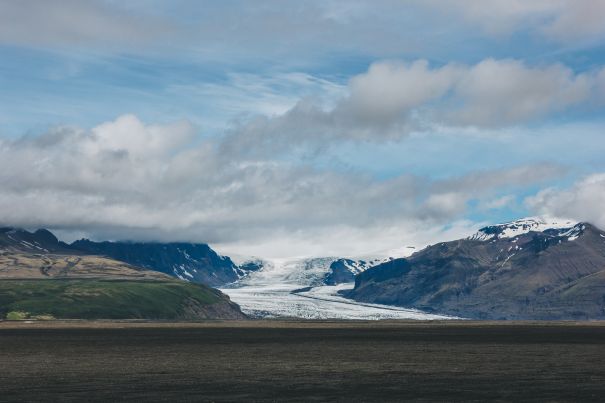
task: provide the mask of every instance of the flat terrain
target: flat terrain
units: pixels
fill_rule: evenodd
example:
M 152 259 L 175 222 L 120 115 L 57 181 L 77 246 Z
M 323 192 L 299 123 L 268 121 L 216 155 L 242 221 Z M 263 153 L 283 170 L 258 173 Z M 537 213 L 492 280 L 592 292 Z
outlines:
M 600 323 L 391 322 L 304 322 L 271 321 L 177 323 L 75 322 L 0 322 L 0 401 L 102 401 L 123 399 L 165 401 L 272 401 L 279 400 L 320 401 L 396 401 L 407 400 L 450 401 L 488 400 L 523 401 L 598 401 L 605 397 L 605 324 Z

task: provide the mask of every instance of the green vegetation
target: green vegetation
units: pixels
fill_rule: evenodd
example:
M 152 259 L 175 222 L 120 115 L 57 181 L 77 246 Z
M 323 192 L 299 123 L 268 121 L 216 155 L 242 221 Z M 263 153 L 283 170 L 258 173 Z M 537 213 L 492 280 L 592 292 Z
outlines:
M 218 292 L 202 285 L 170 280 L 163 281 L 100 280 L 64 279 L 45 279 L 41 280 L 0 280 L 0 317 L 11 320 L 30 319 L 138 319 L 180 319 L 186 314 L 185 310 L 191 305 L 202 306 L 219 302 L 220 296 Z
M 11 311 L 6 314 L 6 320 L 25 320 L 29 319 L 38 320 L 52 320 L 57 319 L 53 315 L 49 314 L 44 314 L 32 315 L 28 312 L 20 311 Z
M 6 319 L 9 320 L 21 320 L 26 319 L 30 316 L 29 315 L 27 312 L 15 311 L 11 311 L 6 315 Z

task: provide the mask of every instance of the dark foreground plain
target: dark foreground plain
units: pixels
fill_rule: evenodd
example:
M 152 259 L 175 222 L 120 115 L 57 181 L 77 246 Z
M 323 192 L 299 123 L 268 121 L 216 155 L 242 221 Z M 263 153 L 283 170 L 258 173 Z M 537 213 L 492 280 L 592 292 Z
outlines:
M 152 401 L 401 401 L 407 400 L 452 401 L 492 400 L 511 401 L 601 401 L 605 396 L 605 324 L 601 323 L 393 322 L 327 322 L 250 321 L 244 322 L 166 323 L 80 322 L 0 323 L 0 401 L 113 401 L 117 400 Z

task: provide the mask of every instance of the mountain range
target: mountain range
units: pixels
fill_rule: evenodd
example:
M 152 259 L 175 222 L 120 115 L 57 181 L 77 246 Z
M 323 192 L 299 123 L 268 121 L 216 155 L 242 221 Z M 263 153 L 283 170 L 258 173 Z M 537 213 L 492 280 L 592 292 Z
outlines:
M 207 287 L 221 287 L 223 291 L 238 296 L 251 305 L 247 311 L 254 311 L 255 298 L 262 287 L 265 308 L 274 295 L 300 305 L 300 298 L 284 298 L 289 289 L 278 284 L 290 284 L 293 292 L 308 299 L 310 294 L 300 290 L 337 285 L 341 296 L 355 303 L 390 305 L 450 316 L 483 319 L 605 319 L 605 233 L 588 223 L 542 218 L 527 218 L 507 223 L 487 226 L 467 238 L 430 245 L 406 257 L 376 257 L 363 259 L 336 257 L 302 259 L 280 264 L 260 259 L 241 259 L 237 264 L 229 257 L 218 254 L 209 245 L 186 243 L 97 242 L 84 239 L 68 244 L 60 241 L 49 231 L 42 229 L 33 232 L 12 228 L 0 228 L 0 277 L 3 281 L 52 279 L 61 280 L 90 280 L 170 283 L 171 287 L 199 286 L 201 291 L 212 293 L 225 309 L 218 316 L 237 317 L 241 314 L 238 307 L 220 292 Z M 212 317 L 197 306 L 198 317 Z M 6 294 L 0 293 L 0 305 L 5 303 Z M 250 292 L 236 291 L 246 287 L 250 287 Z

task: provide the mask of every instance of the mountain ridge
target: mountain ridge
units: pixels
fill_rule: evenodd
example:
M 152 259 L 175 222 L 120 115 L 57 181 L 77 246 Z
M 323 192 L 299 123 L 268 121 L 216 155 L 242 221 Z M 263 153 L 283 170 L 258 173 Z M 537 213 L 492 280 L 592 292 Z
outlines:
M 244 276 L 247 272 L 241 269 L 228 257 L 219 255 L 208 244 L 200 244 L 177 242 L 170 243 L 148 242 L 112 242 L 108 241 L 98 242 L 83 239 L 71 243 L 70 247 L 85 253 L 92 253 L 107 256 L 120 261 L 158 271 L 184 280 L 216 287 L 233 282 Z

